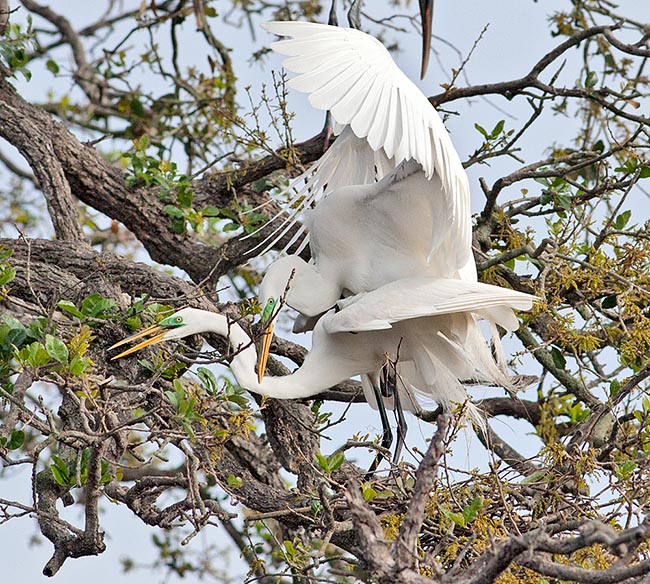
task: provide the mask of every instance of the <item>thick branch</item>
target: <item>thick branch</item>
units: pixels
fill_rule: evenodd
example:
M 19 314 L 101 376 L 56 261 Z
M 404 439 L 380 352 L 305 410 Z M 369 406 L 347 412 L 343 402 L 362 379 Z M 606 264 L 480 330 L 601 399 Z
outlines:
M 0 136 L 16 147 L 29 163 L 47 202 L 50 217 L 57 237 L 63 240 L 83 240 L 84 236 L 77 213 L 77 206 L 64 172 L 63 165 L 56 155 L 54 135 L 41 125 L 31 115 L 32 106 L 28 106 L 13 90 L 3 91 L 10 87 L 5 79 L 0 79 Z M 50 125 L 61 131 L 66 131 L 60 124 L 50 119 Z
M 430 492 L 438 473 L 438 464 L 445 451 L 445 444 L 444 440 L 449 420 L 448 415 L 443 413 L 437 419 L 438 428 L 432 439 L 425 455 L 420 464 L 416 473 L 416 482 L 409 506 L 397 538 L 392 547 L 398 571 L 415 568 L 417 538 L 425 516 L 426 505 L 430 497 Z

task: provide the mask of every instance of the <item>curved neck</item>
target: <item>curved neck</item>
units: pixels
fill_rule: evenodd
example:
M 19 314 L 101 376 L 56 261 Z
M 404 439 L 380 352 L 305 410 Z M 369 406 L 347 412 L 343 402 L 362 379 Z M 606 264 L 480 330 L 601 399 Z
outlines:
M 278 377 L 265 377 L 260 385 L 255 370 L 257 359 L 257 352 L 249 335 L 236 323 L 223 323 L 221 315 L 214 315 L 220 317 L 211 319 L 209 323 L 211 331 L 228 338 L 235 355 L 229 365 L 239 385 L 252 392 L 274 398 L 283 399 L 300 398 L 315 395 L 335 384 L 342 380 L 338 379 L 333 381 L 313 367 L 314 361 L 307 358 L 301 367 L 292 374 Z
M 287 297 L 287 304 L 299 312 L 307 316 L 317 316 L 333 307 L 341 296 L 341 291 L 337 277 L 325 277 L 315 265 L 300 260 L 300 264 L 297 264 L 293 279 L 291 283 Z

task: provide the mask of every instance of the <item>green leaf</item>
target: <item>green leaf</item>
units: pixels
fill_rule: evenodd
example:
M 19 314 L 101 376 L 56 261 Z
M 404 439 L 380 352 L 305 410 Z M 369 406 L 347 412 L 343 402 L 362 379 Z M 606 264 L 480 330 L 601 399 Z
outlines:
M 50 59 L 48 59 L 46 63 L 46 67 L 49 71 L 55 75 L 59 73 L 60 69 L 58 65 L 54 60 Z
M 217 390 L 217 381 L 213 373 L 208 369 L 204 367 L 197 367 L 197 374 L 202 384 L 208 393 L 208 394 L 213 395 Z
M 572 206 L 571 197 L 567 195 L 561 194 L 557 194 L 555 198 L 556 205 L 560 208 L 566 210 L 570 210 Z
M 256 193 L 260 193 L 265 190 L 272 188 L 273 184 L 268 178 L 264 177 L 253 182 L 252 184 L 252 188 Z
M 614 222 L 614 227 L 618 230 L 622 230 L 627 224 L 631 216 L 631 210 L 626 210 L 617 216 Z
M 133 115 L 137 117 L 144 117 L 144 108 L 141 101 L 133 97 L 130 101 L 130 110 Z
M 643 165 L 645 166 L 642 166 L 640 171 L 639 178 L 643 178 L 642 179 L 650 177 L 650 166 Z
M 593 71 L 588 71 L 585 80 L 584 84 L 587 89 L 591 89 L 591 88 L 595 87 L 598 81 L 598 77 L 596 73 Z
M 290 555 L 290 556 L 295 555 L 296 551 L 294 546 L 292 542 L 288 540 L 283 541 L 286 552 Z
M 317 463 L 321 469 L 325 471 L 325 472 L 329 472 L 329 468 L 328 459 L 320 453 L 316 453 L 315 456 Z
M 42 317 L 33 320 L 27 328 L 27 334 L 28 338 L 36 340 L 40 340 L 43 336 L 48 322 L 48 318 Z
M 113 475 L 109 473 L 103 473 L 100 478 L 100 485 L 104 485 L 110 483 L 113 479 Z
M 69 480 L 70 478 L 69 473 L 65 473 L 61 471 L 62 470 L 57 467 L 53 465 L 50 468 L 55 480 L 59 485 L 64 486 L 69 486 Z
M 609 391 L 610 397 L 614 397 L 619 393 L 621 386 L 620 382 L 615 379 L 610 382 L 610 386 Z
M 366 483 L 363 488 L 362 491 L 365 500 L 369 502 L 376 498 L 378 494 L 377 491 Z
M 201 212 L 204 217 L 219 217 L 222 215 L 222 211 L 218 207 L 211 205 L 207 205 Z
M 564 356 L 560 350 L 556 347 L 552 347 L 551 351 L 551 355 L 554 365 L 558 368 L 563 370 L 566 366 L 566 360 Z
M 490 135 L 490 139 L 495 139 L 503 130 L 505 122 L 505 120 L 500 120 L 495 126 Z
M 244 395 L 230 394 L 226 396 L 228 401 L 235 404 L 242 409 L 247 409 L 249 405 L 249 401 Z
M 341 466 L 345 460 L 344 452 L 339 451 L 334 453 L 328 457 L 328 464 L 330 472 L 334 471 L 341 467 Z
M 529 475 L 519 482 L 522 484 L 529 484 L 542 482 L 546 482 L 548 476 L 548 472 L 544 470 L 539 470 Z
M 26 339 L 26 332 L 24 328 L 20 324 L 20 328 L 13 328 L 10 330 L 8 332 L 5 339 L 5 345 L 12 346 L 21 347 Z
M 68 363 L 69 354 L 68 349 L 63 341 L 49 334 L 46 337 L 45 348 L 48 354 L 55 360 L 64 365 Z
M 634 460 L 629 460 L 616 464 L 615 469 L 615 474 L 619 480 L 627 480 L 635 469 L 637 465 Z
M 69 301 L 63 300 L 57 303 L 57 307 L 62 310 L 67 312 L 79 318 L 83 319 L 84 317 L 83 313 L 77 308 L 75 304 Z
M 239 488 L 243 485 L 243 481 L 241 477 L 235 476 L 231 474 L 231 475 L 228 476 L 227 482 L 228 486 L 235 489 Z
M 72 375 L 77 376 L 84 372 L 87 368 L 89 364 L 88 359 L 78 356 L 74 356 L 70 363 L 70 371 Z
M 184 190 L 186 189 L 182 189 L 178 192 L 177 197 L 178 203 L 183 207 L 187 208 L 191 207 L 193 200 L 193 191 L 190 189 Z
M 480 510 L 483 505 L 483 497 L 476 497 L 470 505 L 464 508 L 462 514 L 466 524 L 473 522 L 476 518 Z
M 47 364 L 52 360 L 45 348 L 41 343 L 37 342 L 32 342 L 28 347 L 28 352 L 27 361 L 30 366 L 37 368 Z
M 15 279 L 16 271 L 12 266 L 6 266 L 1 268 L 0 275 L 0 286 L 7 284 Z
M 137 141 L 137 142 L 136 146 L 137 150 L 142 151 L 146 149 L 149 146 L 150 142 L 148 136 L 144 133 Z
M 20 430 L 16 430 L 11 432 L 11 434 L 5 446 L 9 450 L 14 450 L 20 448 L 24 444 L 25 436 L 24 431 Z
M 464 527 L 466 523 L 463 515 L 453 512 L 449 510 L 445 507 L 441 505 L 441 511 L 444 516 L 452 521 L 459 526 Z
M 172 220 L 172 232 L 178 234 L 182 234 L 186 232 L 186 228 L 185 219 L 183 218 L 174 217 Z
M 83 299 L 81 306 L 81 312 L 85 315 L 94 318 L 105 318 L 110 315 L 115 307 L 117 307 L 117 302 L 103 297 L 98 294 L 93 294 Z
M 24 329 L 24 327 L 21 322 L 17 319 L 6 314 L 2 316 L 2 322 L 9 326 L 10 328 L 15 329 Z
M 174 406 L 177 411 L 179 410 L 180 404 L 181 399 L 177 394 L 176 392 L 170 391 L 165 391 L 165 394 L 170 403 Z
M 553 195 L 548 191 L 544 191 L 541 193 L 540 200 L 540 204 L 543 206 L 553 202 Z
M 489 138 L 489 135 L 487 131 L 481 126 L 477 123 L 475 123 L 474 126 L 477 131 L 483 135 L 486 140 L 490 139 Z
M 52 455 L 52 460 L 54 464 L 51 465 L 50 468 L 55 479 L 57 483 L 63 486 L 72 486 L 74 483 L 70 470 L 65 462 L 59 457 L 55 455 Z

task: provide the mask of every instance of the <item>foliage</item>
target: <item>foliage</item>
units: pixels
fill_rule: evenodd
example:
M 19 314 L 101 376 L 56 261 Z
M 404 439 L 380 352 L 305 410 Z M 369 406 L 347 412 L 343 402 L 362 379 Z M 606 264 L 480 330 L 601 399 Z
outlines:
M 260 307 L 253 297 L 265 262 L 253 258 L 257 231 L 277 210 L 271 195 L 323 153 L 325 134 L 298 144 L 284 77 L 269 74 L 267 55 L 249 35 L 261 20 L 307 17 L 324 21 L 330 7 L 320 2 L 150 2 L 134 10 L 110 1 L 90 25 L 79 26 L 69 9 L 22 0 L 0 40 L 0 136 L 21 154 L 17 160 L 0 146 L 0 171 L 8 180 L 0 195 L 0 413 L 0 455 L 5 475 L 14 467 L 30 467 L 33 489 L 18 501 L 0 500 L 0 523 L 5 531 L 29 514 L 56 550 L 44 571 L 53 576 L 67 559 L 104 552 L 100 501 L 128 507 L 143 524 L 164 528 L 152 539 L 159 558 L 151 567 L 126 558 L 124 570 L 151 568 L 182 576 L 192 574 L 218 581 L 445 582 L 637 582 L 648 575 L 650 400 L 644 395 L 650 375 L 650 222 L 647 212 L 650 131 L 647 69 L 650 24 L 601 0 L 563 1 L 563 9 L 549 15 L 549 51 L 525 46 L 530 70 L 514 80 L 488 70 L 489 84 L 472 85 L 465 74 L 482 48 L 482 36 L 459 67 L 442 62 L 448 77 L 431 101 L 442 111 L 462 113 L 448 125 L 475 142 L 462 153 L 476 193 L 485 195 L 474 224 L 475 255 L 481 280 L 540 296 L 510 345 L 512 372 L 537 380 L 525 393 L 513 398 L 496 389 L 478 405 L 514 426 L 518 439 L 503 439 L 495 422 L 481 439 L 488 462 L 480 469 L 458 468 L 452 453 L 464 449 L 460 424 L 430 410 L 420 414 L 429 445 L 386 472 L 367 477 L 358 461 L 381 450 L 375 437 L 360 433 L 333 447 L 323 436 L 344 417 L 330 402 L 359 400 L 358 384 L 348 383 L 309 403 L 254 399 L 219 369 L 237 351 L 212 338 L 208 352 L 197 341 L 152 347 L 136 358 L 114 361 L 108 347 L 185 305 L 220 311 L 248 326 Z M 394 18 L 382 19 L 367 2 L 361 23 L 389 45 L 410 53 L 398 13 L 412 9 L 403 2 L 391 2 Z M 273 351 L 299 365 L 304 357 L 303 348 L 278 337 Z M 63 520 L 57 502 L 81 504 L 80 528 Z M 225 529 L 201 555 L 189 544 L 201 531 L 213 538 L 215 524 Z M 226 534 L 241 576 L 235 579 L 224 564 Z M 259 80 L 258 87 L 242 87 L 247 66 Z M 499 111 L 466 107 L 482 97 Z M 534 454 L 522 455 L 523 433 Z M 34 86 L 52 88 L 33 100 Z M 140 263 L 147 253 L 157 267 Z M 533 18 L 525 26 L 547 28 Z M 287 372 L 277 361 L 273 373 Z

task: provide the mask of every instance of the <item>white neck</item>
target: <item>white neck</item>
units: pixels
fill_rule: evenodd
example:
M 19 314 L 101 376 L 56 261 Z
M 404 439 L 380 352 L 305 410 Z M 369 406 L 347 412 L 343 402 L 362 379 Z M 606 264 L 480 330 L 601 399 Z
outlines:
M 261 383 L 258 382 L 255 367 L 257 360 L 257 352 L 252 341 L 246 332 L 236 322 L 228 324 L 224 316 L 206 312 L 204 331 L 211 331 L 228 338 L 235 355 L 231 362 L 230 367 L 239 385 L 248 390 L 255 393 L 279 399 L 287 399 L 307 397 L 313 396 L 359 372 L 353 371 L 344 371 L 338 368 L 328 367 L 328 363 L 314 355 L 308 354 L 302 366 L 290 375 L 275 377 L 265 377 Z
M 277 261 L 278 267 L 284 272 L 282 280 L 284 284 L 293 273 L 286 300 L 288 305 L 305 315 L 310 317 L 317 316 L 331 308 L 341 296 L 341 290 L 336 277 L 324 277 L 314 265 L 304 261 L 298 256 L 287 256 Z

